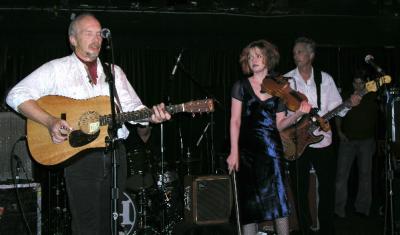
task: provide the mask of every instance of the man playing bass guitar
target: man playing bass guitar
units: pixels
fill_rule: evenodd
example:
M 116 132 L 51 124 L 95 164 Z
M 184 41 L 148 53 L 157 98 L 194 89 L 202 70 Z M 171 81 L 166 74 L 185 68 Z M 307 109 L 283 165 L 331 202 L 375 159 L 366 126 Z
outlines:
M 320 225 L 319 230 L 320 234 L 334 234 L 333 221 L 334 195 L 336 164 L 334 150 L 332 146 L 332 131 L 325 132 L 319 129 L 317 135 L 323 134 L 324 138 L 320 142 L 313 144 L 307 147 L 299 159 L 290 163 L 291 182 L 296 185 L 292 186 L 299 204 L 297 209 L 300 227 L 303 234 L 309 234 L 314 232 L 310 230 L 311 220 L 308 204 L 308 186 L 309 172 L 311 167 L 315 168 L 319 184 L 318 190 L 319 196 L 318 214 Z M 342 99 L 332 77 L 328 74 L 317 70 L 312 65 L 315 55 L 315 42 L 308 38 L 302 37 L 295 40 L 293 51 L 293 58 L 297 67 L 293 70 L 284 75 L 287 77 L 293 77 L 289 80 L 291 88 L 304 94 L 313 108 L 318 108 L 318 115 L 322 116 L 342 103 Z M 359 104 L 361 97 L 357 95 L 353 95 L 350 100 L 351 106 L 355 106 Z M 348 109 L 344 109 L 339 115 L 344 116 Z

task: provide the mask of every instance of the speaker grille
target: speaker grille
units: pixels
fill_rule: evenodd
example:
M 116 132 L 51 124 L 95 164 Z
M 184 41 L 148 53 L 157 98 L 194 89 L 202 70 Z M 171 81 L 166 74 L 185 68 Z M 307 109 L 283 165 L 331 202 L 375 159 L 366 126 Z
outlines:
M 222 175 L 221 176 L 215 175 L 210 176 L 203 176 L 197 177 L 193 180 L 192 185 L 193 188 L 192 193 L 192 205 L 193 211 L 192 218 L 194 223 L 199 224 L 211 224 L 224 223 L 228 222 L 229 218 L 231 214 L 232 204 L 232 191 L 230 177 Z
M 12 180 L 12 176 L 10 164 L 10 156 L 12 147 L 16 141 L 20 138 L 25 135 L 26 131 L 25 132 L 26 126 L 25 119 L 12 112 L 0 112 L 0 157 L 0 181 L 7 181 Z M 20 141 L 16 144 L 14 153 L 21 161 L 23 165 L 20 167 L 24 170 L 23 175 L 19 176 L 24 180 L 33 180 L 32 167 L 32 162 L 29 153 L 26 141 Z

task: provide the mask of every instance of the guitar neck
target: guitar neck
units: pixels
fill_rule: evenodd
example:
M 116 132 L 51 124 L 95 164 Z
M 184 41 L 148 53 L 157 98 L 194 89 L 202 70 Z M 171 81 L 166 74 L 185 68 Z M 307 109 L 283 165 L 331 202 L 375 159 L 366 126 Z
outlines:
M 117 123 L 121 123 L 129 121 L 135 121 L 133 122 L 141 121 L 145 121 L 147 120 L 152 116 L 150 115 L 154 114 L 153 110 L 148 108 L 145 108 L 137 111 L 125 112 L 116 114 L 116 119 Z M 184 112 L 184 104 L 179 104 L 175 105 L 165 106 L 166 111 L 170 113 L 171 114 L 179 113 L 180 112 Z M 104 115 L 99 117 L 100 123 L 101 126 L 110 125 L 112 120 L 112 116 L 113 115 L 109 114 L 108 115 Z
M 339 114 L 341 112 L 345 109 L 350 109 L 352 108 L 350 98 L 332 110 L 325 114 L 322 118 L 328 121 Z M 363 90 L 357 93 L 357 94 L 361 96 L 361 97 L 368 93 L 369 92 L 365 89 L 363 89 Z M 311 131 L 312 131 L 316 130 L 319 126 L 317 125 L 313 125 L 311 129 Z

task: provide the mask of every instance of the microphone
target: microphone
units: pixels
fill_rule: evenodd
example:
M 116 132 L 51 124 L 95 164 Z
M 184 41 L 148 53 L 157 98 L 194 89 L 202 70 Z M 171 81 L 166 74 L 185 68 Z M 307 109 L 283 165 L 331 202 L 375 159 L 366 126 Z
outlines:
M 175 74 L 178 67 L 178 65 L 180 61 L 184 50 L 182 49 L 179 54 L 177 58 L 176 62 L 171 73 L 171 77 L 170 75 L 171 79 L 172 79 Z
M 368 54 L 367 56 L 366 54 L 365 61 L 365 62 L 373 67 L 378 73 L 383 74 L 384 74 L 384 73 L 383 69 L 378 66 L 374 61 L 374 57 L 373 56 Z
M 103 28 L 102 30 L 101 28 L 100 34 L 102 38 L 106 39 L 110 39 L 111 37 L 111 31 L 107 28 Z
M 196 147 L 198 147 L 204 136 L 204 135 L 206 132 L 210 124 L 210 122 L 209 122 L 204 129 L 203 132 L 200 137 L 196 143 Z

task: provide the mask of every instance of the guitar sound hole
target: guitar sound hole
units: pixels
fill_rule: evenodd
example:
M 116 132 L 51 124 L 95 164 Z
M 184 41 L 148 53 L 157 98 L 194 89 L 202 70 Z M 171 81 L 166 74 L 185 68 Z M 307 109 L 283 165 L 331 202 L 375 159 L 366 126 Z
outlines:
M 98 137 L 100 133 L 100 131 L 98 131 L 94 134 L 90 135 L 83 132 L 79 130 L 74 130 L 76 131 L 72 131 L 69 136 L 69 140 L 70 146 L 75 147 L 81 147 L 85 145 L 90 143 Z

